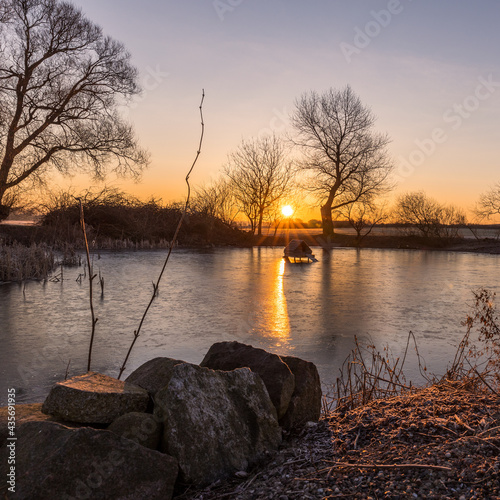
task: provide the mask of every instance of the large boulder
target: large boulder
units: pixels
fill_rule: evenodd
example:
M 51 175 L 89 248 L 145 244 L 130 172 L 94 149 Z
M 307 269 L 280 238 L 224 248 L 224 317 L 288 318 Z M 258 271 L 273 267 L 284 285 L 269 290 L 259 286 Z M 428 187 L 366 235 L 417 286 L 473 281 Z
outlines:
M 56 384 L 52 388 L 43 405 L 42 410 L 45 414 L 49 414 L 64 420 L 81 423 L 110 424 L 119 416 L 131 412 L 145 412 L 148 406 L 149 396 L 146 390 L 134 385 L 99 373 L 90 372 L 84 375 L 77 376 Z
M 184 361 L 165 357 L 158 357 L 148 361 L 140 366 L 135 370 L 126 378 L 126 382 L 136 385 L 148 391 L 149 395 L 153 396 L 161 389 L 165 386 L 170 378 L 173 367 L 178 364 L 184 363 Z
M 254 372 L 260 375 L 268 391 L 270 397 L 277 411 L 278 420 L 284 416 L 288 408 L 295 386 L 295 377 L 289 368 L 278 355 L 270 353 L 262 349 L 252 347 L 252 346 L 233 341 L 213 344 L 199 365 L 210 369 L 229 371 L 237 368 L 248 367 Z
M 171 498 L 178 471 L 176 460 L 169 456 L 146 448 L 106 430 L 97 430 L 87 427 L 76 429 L 70 429 L 60 424 L 51 422 L 29 422 L 20 426 L 17 431 L 16 452 L 16 483 L 13 498 L 47 500 L 59 499 L 90 498 L 97 500 L 127 499 L 132 500 L 145 498 L 149 499 L 166 500 Z M 6 462 L 2 456 L 2 463 Z
M 287 365 L 295 376 L 295 388 L 287 411 L 280 421 L 280 425 L 287 429 L 299 428 L 309 421 L 318 421 L 320 417 L 321 411 L 322 393 L 320 379 L 317 368 L 313 363 L 292 356 L 280 357 Z
M 158 450 L 162 432 L 162 424 L 149 413 L 131 412 L 119 417 L 110 424 L 107 429 L 117 434 L 134 441 L 141 445 L 154 450 Z
M 281 441 L 281 429 L 277 421 L 276 412 L 262 380 L 259 375 L 246 368 L 228 372 L 216 371 L 185 363 L 174 367 L 168 384 L 156 394 L 154 415 L 165 424 L 161 450 L 178 459 L 181 478 L 184 482 L 201 486 L 244 469 L 261 458 L 269 450 L 275 449 Z

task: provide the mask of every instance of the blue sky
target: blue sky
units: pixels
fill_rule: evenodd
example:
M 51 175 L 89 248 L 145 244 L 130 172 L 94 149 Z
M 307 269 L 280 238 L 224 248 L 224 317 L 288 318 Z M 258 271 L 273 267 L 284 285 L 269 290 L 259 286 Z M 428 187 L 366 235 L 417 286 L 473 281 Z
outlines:
M 152 163 L 139 186 L 126 182 L 120 186 L 143 196 L 156 195 L 166 200 L 181 199 L 184 194 L 184 176 L 196 151 L 199 131 L 198 108 L 202 87 L 206 94 L 204 110 L 206 126 L 205 144 L 193 180 L 196 185 L 206 182 L 217 175 L 230 152 L 244 139 L 271 131 L 289 131 L 288 118 L 296 100 L 304 91 L 343 87 L 348 83 L 377 116 L 377 130 L 388 133 L 392 140 L 390 151 L 394 159 L 398 184 L 394 194 L 421 189 L 441 201 L 470 207 L 481 193 L 500 180 L 500 71 L 498 51 L 500 44 L 500 2 L 493 0 L 466 1 L 462 0 L 186 0 L 182 1 L 74 0 L 89 18 L 101 25 L 105 32 L 124 43 L 140 73 L 144 92 L 128 112 L 142 144 L 152 152 Z

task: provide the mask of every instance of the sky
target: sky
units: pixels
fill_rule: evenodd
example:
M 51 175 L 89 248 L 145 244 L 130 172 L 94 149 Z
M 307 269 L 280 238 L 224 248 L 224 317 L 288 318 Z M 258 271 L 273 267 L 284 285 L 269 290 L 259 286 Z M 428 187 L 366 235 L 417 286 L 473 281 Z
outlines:
M 124 43 L 138 69 L 143 92 L 125 112 L 135 128 L 140 144 L 151 152 L 151 163 L 139 184 L 110 177 L 107 182 L 142 198 L 157 196 L 165 201 L 182 200 L 186 193 L 184 178 L 197 150 L 200 130 L 199 107 L 202 89 L 206 94 L 204 105 L 205 134 L 202 152 L 191 179 L 194 186 L 205 184 L 218 176 L 229 155 L 243 140 L 271 133 L 293 132 L 289 117 L 298 98 L 305 92 L 341 88 L 348 84 L 377 117 L 376 130 L 390 135 L 389 151 L 394 160 L 396 186 L 392 195 L 421 190 L 441 202 L 471 208 L 481 195 L 500 180 L 500 62 L 498 51 L 500 44 L 500 2 L 496 0 L 261 0 L 73 0 L 75 4 L 108 35 Z M 90 181 L 77 178 L 65 182 L 72 184 Z

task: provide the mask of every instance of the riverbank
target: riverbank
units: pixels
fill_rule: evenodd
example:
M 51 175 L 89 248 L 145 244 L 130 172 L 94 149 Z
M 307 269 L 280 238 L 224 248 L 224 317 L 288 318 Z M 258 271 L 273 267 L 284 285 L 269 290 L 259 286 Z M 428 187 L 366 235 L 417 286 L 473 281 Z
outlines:
M 299 436 L 290 436 L 279 451 L 270 457 L 268 461 L 246 475 L 212 485 L 201 491 L 189 491 L 176 498 L 180 500 L 213 500 L 227 498 L 233 500 L 252 500 L 272 498 L 282 500 L 352 498 L 357 499 L 400 499 L 415 498 L 438 499 L 500 499 L 500 398 L 498 394 L 479 388 L 474 381 L 467 380 L 458 382 L 443 382 L 397 397 L 376 400 L 366 405 L 343 413 L 330 411 L 318 424 L 310 424 Z
M 259 500 L 268 499 L 289 500 L 349 498 L 358 499 L 406 499 L 410 498 L 475 500 L 500 498 L 500 395 L 478 384 L 479 379 L 456 381 L 444 381 L 395 397 L 379 399 L 347 411 L 324 411 L 319 423 L 310 422 L 299 434 L 286 433 L 282 445 L 259 464 L 246 472 L 240 471 L 230 480 L 218 481 L 203 489 L 188 489 L 173 496 L 177 500 Z M 29 422 L 53 419 L 41 412 L 41 404 L 17 406 L 17 426 Z M 6 434 L 7 408 L 0 408 L 2 441 Z

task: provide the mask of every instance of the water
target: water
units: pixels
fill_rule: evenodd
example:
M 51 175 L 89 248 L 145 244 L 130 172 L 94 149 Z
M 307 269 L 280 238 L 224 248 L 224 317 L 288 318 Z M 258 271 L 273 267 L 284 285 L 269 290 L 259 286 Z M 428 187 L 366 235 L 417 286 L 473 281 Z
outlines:
M 365 249 L 335 249 L 330 254 L 314 249 L 320 262 L 313 264 L 292 264 L 282 261 L 282 248 L 229 249 L 179 250 L 173 253 L 157 298 L 146 320 L 123 376 L 153 357 L 168 356 L 199 364 L 210 345 L 219 341 L 236 340 L 286 355 L 294 355 L 317 363 L 325 391 L 338 374 L 339 367 L 353 346 L 355 335 L 361 342 L 372 342 L 381 348 L 387 345 L 396 357 L 403 353 L 409 330 L 414 333 L 429 370 L 442 374 L 465 330 L 461 323 L 470 309 L 473 289 L 484 287 L 499 291 L 500 256 L 458 253 Z M 24 285 L 4 285 L 0 287 L 0 374 L 0 404 L 5 404 L 8 387 L 16 387 L 18 403 L 42 401 L 53 383 L 64 378 L 66 371 L 71 375 L 85 373 L 91 322 L 88 301 L 88 280 L 77 283 L 76 278 L 83 268 L 64 269 L 64 282 L 29 282 Z M 150 296 L 165 255 L 164 251 L 104 253 L 94 263 L 96 273 L 100 270 L 106 282 L 102 298 L 96 279 L 94 303 L 98 320 L 91 368 L 116 377 Z M 413 358 L 408 365 L 409 377 L 417 378 L 417 363 Z

